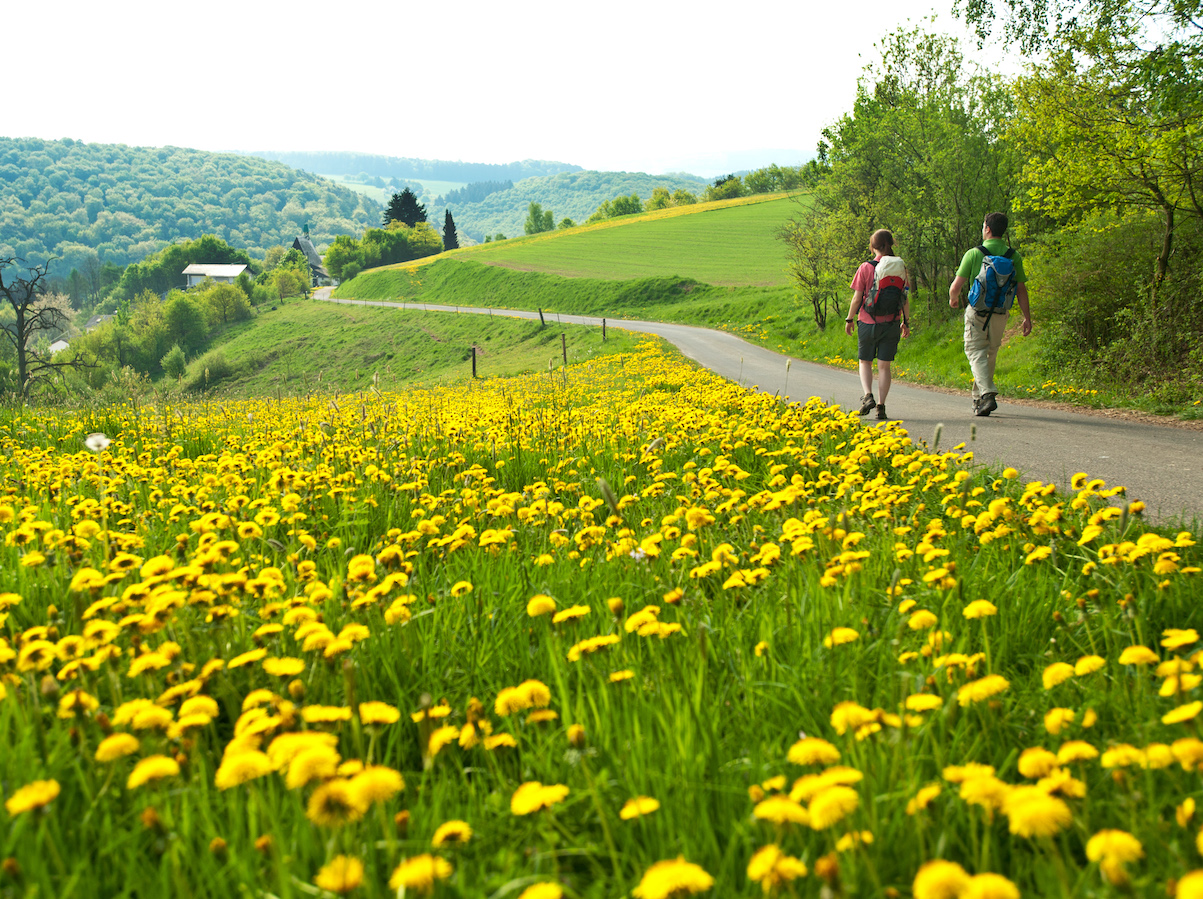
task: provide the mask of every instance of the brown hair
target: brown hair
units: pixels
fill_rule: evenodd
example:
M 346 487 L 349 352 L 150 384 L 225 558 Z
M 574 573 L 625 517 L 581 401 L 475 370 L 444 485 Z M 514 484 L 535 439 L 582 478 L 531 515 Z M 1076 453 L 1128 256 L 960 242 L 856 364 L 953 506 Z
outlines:
M 891 231 L 887 229 L 879 229 L 872 234 L 870 241 L 870 246 L 874 251 L 878 251 L 887 256 L 893 250 L 894 239 Z
M 996 238 L 1002 238 L 1006 233 L 1009 223 L 1008 217 L 1004 213 L 998 212 L 992 212 L 985 216 L 984 224 L 990 231 L 992 236 Z

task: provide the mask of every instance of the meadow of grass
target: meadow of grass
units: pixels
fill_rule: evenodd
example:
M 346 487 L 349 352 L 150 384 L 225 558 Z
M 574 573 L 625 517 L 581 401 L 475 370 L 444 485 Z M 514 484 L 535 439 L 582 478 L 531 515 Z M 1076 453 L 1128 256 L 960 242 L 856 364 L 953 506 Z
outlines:
M 633 280 L 657 277 L 685 278 L 720 286 L 781 286 L 790 282 L 788 248 L 776 238 L 777 231 L 802 209 L 798 198 L 779 194 L 675 208 L 558 233 L 480 245 L 459 257 L 482 263 L 534 270 L 575 278 Z
M 1147 527 L 1138 504 L 1111 506 L 1123 490 L 1078 474 L 1071 494 L 972 465 L 971 453 L 916 444 L 894 423 L 879 429 L 815 400 L 802 407 L 743 390 L 647 343 L 631 351 L 524 377 L 397 391 L 67 411 L 14 406 L 0 411 L 4 495 L 0 499 L 0 896 L 472 896 L 476 897 L 893 896 L 933 897 L 1203 895 L 1198 583 L 1198 535 Z
M 503 377 L 561 366 L 565 349 L 570 363 L 584 361 L 597 355 L 630 351 L 636 338 L 629 333 L 610 329 L 604 342 L 600 328 L 552 324 L 541 328 L 539 323 L 504 317 L 460 316 L 359 305 L 336 305 L 296 300 L 229 329 L 219 347 L 191 361 L 184 380 L 194 389 L 241 395 L 264 395 L 279 390 L 286 393 L 359 391 L 373 386 L 384 389 L 472 377 L 472 347 L 476 347 L 477 377 Z

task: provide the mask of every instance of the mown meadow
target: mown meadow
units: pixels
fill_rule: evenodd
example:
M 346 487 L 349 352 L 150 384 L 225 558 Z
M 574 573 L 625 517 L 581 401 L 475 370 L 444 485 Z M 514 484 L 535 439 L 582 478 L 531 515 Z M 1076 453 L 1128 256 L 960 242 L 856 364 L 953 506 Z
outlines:
M 788 404 L 741 389 L 646 342 L 630 352 L 512 379 L 396 391 L 68 411 L 22 407 L 0 410 L 4 496 L 0 496 L 0 896 L 431 896 L 514 897 L 853 896 L 973 897 L 1203 894 L 1198 576 L 1197 534 L 1152 528 L 1121 488 L 1078 474 L 1071 494 L 974 464 L 970 452 L 915 442 L 895 423 L 873 428 L 834 406 Z

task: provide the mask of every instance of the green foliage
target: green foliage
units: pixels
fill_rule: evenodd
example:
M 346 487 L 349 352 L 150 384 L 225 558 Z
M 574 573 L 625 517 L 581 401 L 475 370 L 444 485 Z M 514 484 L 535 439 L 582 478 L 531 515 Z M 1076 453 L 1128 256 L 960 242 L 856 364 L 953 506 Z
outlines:
M 165 375 L 174 380 L 178 380 L 183 377 L 186 370 L 186 357 L 182 348 L 176 343 L 172 348 L 161 360 L 161 366 Z
M 566 217 L 560 220 L 558 227 L 559 230 L 564 230 L 575 227 L 575 222 L 570 218 Z
M 202 290 L 196 295 L 207 311 L 210 325 L 223 325 L 249 318 L 252 313 L 248 296 L 239 285 L 224 283 L 214 283 L 202 286 Z M 277 269 L 273 276 L 281 270 Z
M 308 221 L 315 244 L 325 245 L 338 233 L 357 232 L 380 219 L 379 205 L 314 175 L 253 157 L 174 148 L 144 148 L 67 141 L 0 138 L 0 256 L 19 255 L 33 261 L 59 257 L 56 268 L 66 275 L 74 268 L 85 276 L 93 259 L 120 267 L 141 260 L 177 240 L 195 240 L 208 233 L 259 258 L 283 236 L 296 234 Z
M 397 222 L 412 228 L 418 223 L 426 221 L 426 208 L 418 202 L 416 197 L 410 188 L 406 187 L 402 192 L 393 195 L 384 214 L 383 226 L 387 228 L 392 222 Z
M 168 297 L 163 306 L 163 314 L 169 339 L 184 348 L 185 352 L 190 354 L 194 353 L 204 346 L 209 332 L 209 322 L 206 310 L 195 294 L 173 291 Z
M 551 209 L 543 210 L 541 204 L 533 201 L 528 205 L 528 212 L 524 227 L 524 233 L 530 235 L 555 230 L 554 215 Z
M 361 240 L 342 235 L 333 242 L 324 259 L 327 270 L 337 280 L 348 281 L 365 269 L 408 261 L 443 252 L 443 239 L 429 223 L 423 221 L 412 227 L 394 220 L 387 229 L 368 229 Z
M 445 251 L 459 248 L 458 236 L 455 224 L 450 209 L 445 210 L 445 216 L 443 236 L 443 248 Z
M 704 199 L 708 201 L 713 201 L 738 198 L 745 195 L 745 188 L 742 180 L 737 176 L 730 174 L 718 178 L 705 190 Z
M 637 214 L 644 211 L 642 203 L 637 193 L 633 193 L 628 196 L 619 196 L 611 200 L 604 201 L 589 218 L 586 223 L 590 224 L 622 216 Z
M 833 245 L 824 249 L 847 282 L 856 262 L 868 257 L 868 237 L 880 227 L 894 232 L 896 252 L 906 260 L 914 287 L 911 304 L 920 319 L 922 292 L 926 292 L 926 324 L 934 324 L 949 316 L 947 290 L 963 253 L 980 241 L 982 216 L 989 211 L 1009 211 L 1013 186 L 1013 157 L 1009 146 L 998 139 L 998 123 L 1008 121 L 1014 105 L 1006 85 L 977 71 L 964 58 L 954 38 L 904 27 L 883 39 L 880 63 L 865 69 L 853 110 L 824 132 L 814 176 L 814 229 Z M 809 263 L 799 258 L 794 273 Z
M 245 251 L 237 249 L 215 235 L 207 234 L 193 240 L 188 240 L 173 244 L 149 256 L 141 262 L 132 263 L 124 270 L 113 294 L 115 299 L 129 299 L 147 290 L 162 296 L 171 290 L 184 288 L 187 280 L 182 273 L 189 264 L 253 264 L 251 258 Z

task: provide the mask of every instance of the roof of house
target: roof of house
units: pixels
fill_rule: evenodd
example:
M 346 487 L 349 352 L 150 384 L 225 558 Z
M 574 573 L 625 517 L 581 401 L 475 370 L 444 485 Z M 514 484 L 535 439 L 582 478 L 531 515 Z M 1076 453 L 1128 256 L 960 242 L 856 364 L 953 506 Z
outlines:
M 224 278 L 235 278 L 248 268 L 245 264 L 199 264 L 193 263 L 183 270 L 182 275 L 196 275 L 201 277 Z
M 294 241 L 293 248 L 299 250 L 305 255 L 312 270 L 316 273 L 324 277 L 330 277 L 322 264 L 322 260 L 311 241 L 306 238 L 298 236 Z

